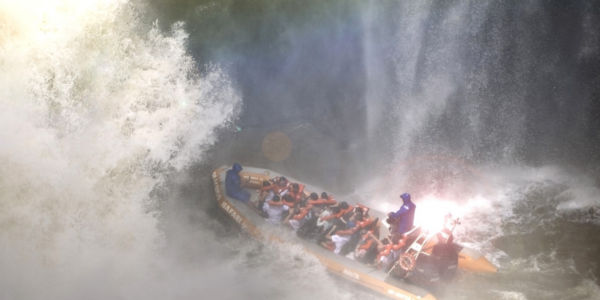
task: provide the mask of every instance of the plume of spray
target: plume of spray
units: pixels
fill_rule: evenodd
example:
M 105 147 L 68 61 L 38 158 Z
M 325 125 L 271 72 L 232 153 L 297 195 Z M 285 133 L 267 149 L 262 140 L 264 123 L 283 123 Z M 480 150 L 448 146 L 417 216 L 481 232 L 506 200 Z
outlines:
M 161 33 L 156 24 L 148 27 L 142 23 L 136 6 L 126 1 L 2 1 L 0 7 L 0 165 L 0 299 L 38 298 L 49 295 L 58 298 L 94 298 L 151 296 L 153 292 L 143 283 L 166 272 L 161 254 L 165 239 L 158 227 L 157 202 L 150 195 L 164 180 L 168 174 L 182 169 L 201 158 L 203 150 L 215 140 L 214 129 L 229 123 L 238 113 L 240 100 L 226 76 L 215 65 L 200 75 L 195 63 L 185 50 L 187 36 L 178 22 L 168 34 Z
M 562 10 L 562 5 L 534 1 L 515 6 L 486 2 L 450 2 L 421 1 L 417 2 L 370 2 L 363 16 L 365 26 L 364 55 L 367 77 L 367 124 L 372 156 L 371 164 L 384 171 L 360 189 L 383 211 L 396 210 L 402 204 L 398 196 L 404 192 L 412 193 L 418 208 L 415 223 L 438 228 L 445 212 L 451 212 L 470 221 L 457 229 L 459 235 L 480 247 L 491 248 L 491 238 L 502 234 L 500 225 L 512 214 L 516 199 L 527 200 L 514 195 L 532 183 L 514 179 L 529 176 L 532 171 L 524 167 L 510 167 L 531 161 L 538 162 L 553 155 L 553 149 L 587 140 L 579 137 L 592 123 L 581 126 L 571 120 L 585 120 L 588 111 L 580 104 L 591 101 L 583 97 L 576 101 L 574 95 L 564 98 L 556 88 L 562 86 L 572 94 L 578 77 L 556 60 L 562 53 L 550 47 L 544 49 L 540 47 L 556 21 L 546 16 L 550 9 Z M 538 169 L 546 176 L 544 180 L 551 178 L 556 185 L 565 184 L 569 187 L 571 201 L 559 202 L 558 209 L 583 206 L 594 213 L 598 202 L 592 195 L 598 190 L 590 180 L 582 180 L 583 184 L 564 180 L 564 176 Z M 576 54 L 585 57 L 597 49 L 593 31 L 588 29 L 594 18 L 583 12 L 581 50 Z M 561 154 L 577 157 L 586 150 L 583 146 L 575 156 L 573 149 L 564 149 Z M 563 123 L 557 120 L 568 116 L 570 121 Z M 563 103 L 573 103 L 572 110 L 565 107 Z M 559 135 L 563 140 L 557 143 L 552 140 Z M 545 136 L 546 132 L 553 132 L 553 137 Z M 561 74 L 556 79 L 548 74 Z M 553 93 L 542 94 L 545 89 Z

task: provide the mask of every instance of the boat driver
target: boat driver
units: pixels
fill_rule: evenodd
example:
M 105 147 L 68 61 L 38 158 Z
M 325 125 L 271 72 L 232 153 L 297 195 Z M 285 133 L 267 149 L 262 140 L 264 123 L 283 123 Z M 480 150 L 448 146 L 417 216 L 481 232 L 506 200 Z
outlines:
M 226 172 L 225 184 L 227 196 L 236 199 L 245 203 L 249 203 L 248 202 L 250 198 L 250 193 L 241 187 L 241 177 L 239 173 L 242 169 L 242 166 L 238 163 L 234 163 L 231 169 Z
M 409 193 L 404 193 L 399 197 L 403 200 L 403 204 L 398 211 L 389 213 L 387 222 L 391 225 L 392 242 L 397 243 L 401 238 L 404 233 L 412 229 L 413 225 L 416 206 L 411 200 L 411 197 Z

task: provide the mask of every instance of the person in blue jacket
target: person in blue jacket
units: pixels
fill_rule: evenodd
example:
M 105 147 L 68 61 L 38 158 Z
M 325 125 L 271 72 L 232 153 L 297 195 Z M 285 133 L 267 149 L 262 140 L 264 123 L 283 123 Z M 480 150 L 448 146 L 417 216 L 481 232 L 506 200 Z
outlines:
M 241 187 L 241 178 L 239 173 L 242 169 L 242 166 L 238 163 L 234 163 L 231 169 L 226 172 L 225 184 L 227 197 L 228 196 L 243 202 L 248 203 L 250 197 L 250 193 Z
M 416 208 L 416 205 L 411 201 L 411 197 L 409 193 L 404 193 L 399 197 L 403 200 L 403 204 L 398 211 L 389 213 L 388 216 L 388 221 L 392 227 L 392 239 L 395 242 L 401 238 L 402 234 L 412 229 L 414 220 L 414 216 Z

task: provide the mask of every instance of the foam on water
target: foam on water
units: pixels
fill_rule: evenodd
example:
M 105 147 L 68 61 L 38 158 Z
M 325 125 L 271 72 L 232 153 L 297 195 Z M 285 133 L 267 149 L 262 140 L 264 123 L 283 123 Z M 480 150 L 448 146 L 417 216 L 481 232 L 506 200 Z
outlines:
M 141 22 L 138 7 L 125 1 L 0 1 L 0 139 L 0 241 L 0 295 L 5 299 L 50 297 L 59 298 L 140 298 L 149 296 L 163 298 L 179 294 L 166 288 L 182 278 L 169 277 L 167 270 L 179 269 L 181 275 L 186 274 L 185 267 L 174 267 L 161 254 L 165 240 L 158 223 L 157 199 L 151 198 L 151 192 L 160 185 L 168 174 L 182 169 L 201 158 L 203 150 L 215 140 L 214 130 L 230 121 L 238 112 L 240 99 L 227 78 L 217 67 L 210 67 L 208 72 L 200 74 L 194 61 L 185 51 L 187 35 L 177 23 L 168 34 L 162 33 L 156 25 L 148 26 Z M 197 289 L 197 284 L 182 282 L 180 286 Z

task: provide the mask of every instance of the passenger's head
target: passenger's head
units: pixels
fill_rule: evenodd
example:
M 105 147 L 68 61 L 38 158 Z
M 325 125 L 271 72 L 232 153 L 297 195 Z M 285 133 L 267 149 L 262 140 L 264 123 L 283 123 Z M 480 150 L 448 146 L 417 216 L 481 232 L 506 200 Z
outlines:
M 275 195 L 272 199 L 273 202 L 279 202 L 280 201 L 280 197 L 277 195 Z
M 346 201 L 342 201 L 339 206 L 340 208 L 345 210 L 346 209 L 349 207 L 348 203 Z
M 234 163 L 232 167 L 232 170 L 237 173 L 238 172 L 242 170 L 242 166 L 238 163 Z
M 292 190 L 296 192 L 298 192 L 300 188 L 299 189 L 299 184 L 297 183 L 293 183 L 292 186 Z
M 293 197 L 289 194 L 285 194 L 283 197 L 283 200 L 287 202 L 294 202 L 294 201 Z
M 282 176 L 278 179 L 278 183 L 280 186 L 284 186 L 288 183 L 287 178 L 286 178 L 283 176 Z
M 321 194 L 321 198 L 324 199 L 328 199 L 328 194 L 326 192 L 322 192 Z
M 310 199 L 315 200 L 317 200 L 319 197 L 317 193 L 314 192 L 310 194 Z
M 355 211 L 355 220 L 360 221 L 364 220 L 363 219 L 363 213 L 362 209 L 358 208 L 356 208 Z
M 262 182 L 262 186 L 265 187 L 269 186 L 270 185 L 269 181 L 265 180 Z
M 335 214 L 339 213 L 341 211 L 340 207 L 336 206 L 332 208 L 332 213 Z
M 405 202 L 409 202 L 411 201 L 411 197 L 409 193 L 404 193 L 399 197 Z

